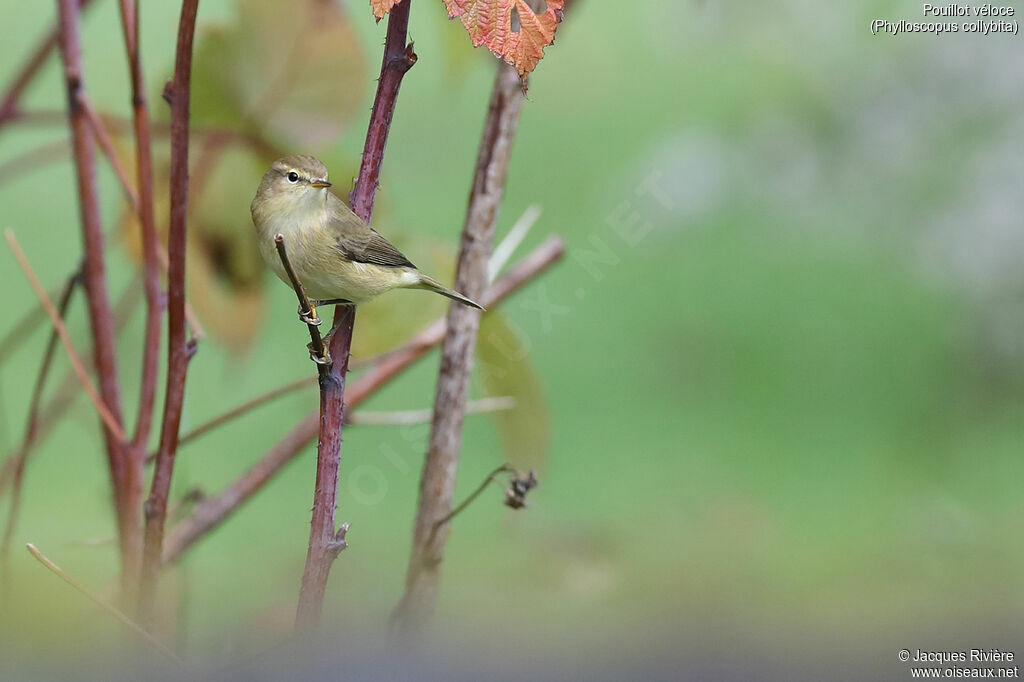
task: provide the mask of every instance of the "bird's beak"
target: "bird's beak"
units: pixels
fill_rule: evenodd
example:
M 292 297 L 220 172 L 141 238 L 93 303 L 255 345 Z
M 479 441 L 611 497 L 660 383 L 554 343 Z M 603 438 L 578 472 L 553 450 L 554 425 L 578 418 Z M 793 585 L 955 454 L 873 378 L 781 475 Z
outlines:
M 316 180 L 312 182 L 309 185 L 315 188 L 324 188 L 331 187 L 333 183 L 331 183 L 326 180 Z

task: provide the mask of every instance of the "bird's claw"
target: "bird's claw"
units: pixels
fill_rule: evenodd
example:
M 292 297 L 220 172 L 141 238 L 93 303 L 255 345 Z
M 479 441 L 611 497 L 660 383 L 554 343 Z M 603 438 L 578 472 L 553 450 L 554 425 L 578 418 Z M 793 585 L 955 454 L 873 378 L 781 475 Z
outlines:
M 329 352 L 326 345 L 323 346 L 323 356 L 321 357 L 311 341 L 307 346 L 311 360 L 318 365 L 329 366 L 333 363 Z
M 298 316 L 301 321 L 307 325 L 318 326 L 322 323 L 322 321 L 317 314 L 315 307 L 311 307 L 309 311 L 304 311 L 301 305 L 298 310 Z

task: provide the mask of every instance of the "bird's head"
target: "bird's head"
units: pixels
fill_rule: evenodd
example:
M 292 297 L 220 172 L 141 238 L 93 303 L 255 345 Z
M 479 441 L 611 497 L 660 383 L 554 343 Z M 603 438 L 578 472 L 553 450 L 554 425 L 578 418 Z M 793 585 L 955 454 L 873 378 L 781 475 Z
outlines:
M 264 175 L 253 202 L 253 210 L 259 209 L 276 213 L 294 210 L 315 202 L 321 203 L 326 200 L 328 189 L 333 184 L 328 181 L 327 167 L 319 160 L 312 156 L 304 155 L 293 155 L 276 160 Z

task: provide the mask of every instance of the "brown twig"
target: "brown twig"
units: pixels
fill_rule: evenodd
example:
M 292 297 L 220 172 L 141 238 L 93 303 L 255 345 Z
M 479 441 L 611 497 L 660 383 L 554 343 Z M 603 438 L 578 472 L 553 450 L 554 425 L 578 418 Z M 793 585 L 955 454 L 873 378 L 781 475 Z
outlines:
M 43 38 L 27 59 L 19 72 L 8 86 L 0 102 L 0 126 L 13 118 L 17 112 L 17 104 L 23 92 L 39 72 L 50 52 L 57 46 L 59 38 L 59 27 L 55 27 Z M 79 9 L 83 11 L 92 0 L 79 0 Z
M 72 155 L 69 140 L 65 139 L 58 139 L 27 150 L 0 164 L 0 186 L 14 179 L 22 179 L 37 170 L 44 168 L 49 165 L 64 161 Z
M 53 562 L 31 543 L 27 543 L 26 547 L 30 554 L 49 570 L 86 597 L 116 618 L 133 632 L 181 667 L 185 667 L 185 663 L 173 652 L 120 610 L 113 606 L 85 587 Z
M 164 299 L 161 284 L 159 251 L 161 247 L 156 228 L 154 201 L 154 184 L 151 142 L 151 129 L 139 43 L 138 0 L 120 0 L 120 13 L 132 91 L 133 126 L 135 139 L 137 189 L 133 194 L 126 179 L 122 179 L 139 219 L 143 258 L 142 268 L 146 308 L 139 401 L 135 430 L 129 454 L 132 504 L 138 509 L 141 503 L 147 444 L 151 432 L 159 372 L 161 323 L 164 306 Z M 117 155 L 110 144 L 107 153 L 113 163 Z M 103 122 L 97 117 L 94 126 L 97 130 L 104 130 Z M 141 547 L 134 556 L 141 562 Z
M 371 412 L 363 410 L 356 412 L 350 412 L 346 419 L 346 424 L 356 426 L 399 426 L 423 424 L 431 423 L 433 409 L 427 408 L 418 410 Z M 483 398 L 467 403 L 466 414 L 483 414 L 513 409 L 515 405 L 515 399 L 509 396 Z
M 120 393 L 114 336 L 114 323 L 107 290 L 105 258 L 105 240 L 101 223 L 92 133 L 84 105 L 87 101 L 82 63 L 78 2 L 74 0 L 59 0 L 60 47 L 62 55 L 81 216 L 85 263 L 83 281 L 87 297 L 94 358 L 102 402 L 110 411 L 110 422 L 118 425 L 122 422 Z M 138 532 L 138 511 L 127 506 L 125 459 L 123 433 L 118 438 L 112 428 L 104 431 L 109 466 L 111 474 L 121 550 L 123 585 L 127 587 L 130 571 L 129 549 L 138 546 L 134 538 Z
M 207 421 L 193 429 L 181 435 L 178 442 L 179 449 L 192 441 L 221 426 L 237 418 L 246 414 L 252 410 L 279 398 L 304 388 L 313 386 L 316 382 L 315 377 L 305 377 L 271 390 L 233 408 Z M 155 459 L 155 452 L 148 459 Z
M 42 360 L 30 400 L 27 422 L 20 446 L 13 460 L 12 484 L 12 494 L 2 542 L 0 546 L 0 564 L 7 566 L 10 547 L 19 514 L 24 472 L 28 457 L 38 432 L 40 406 L 44 387 L 49 374 L 57 345 L 60 337 L 56 327 L 54 327 L 46 343 Z M 58 318 L 62 319 L 66 316 L 74 291 L 80 283 L 81 273 L 80 268 L 65 282 L 57 307 Z
M 40 444 L 64 415 L 73 402 L 82 385 L 73 366 L 65 374 L 51 398 L 40 410 L 36 434 L 29 449 L 23 454 L 27 457 Z M 131 313 L 138 302 L 138 282 L 130 282 L 114 305 L 115 335 L 119 335 L 130 319 Z M 0 496 L 4 492 L 12 474 L 19 452 L 17 450 L 8 453 L 0 473 Z M 87 373 L 94 369 L 88 354 L 80 358 Z M 48 319 L 45 311 L 40 304 L 38 308 L 44 320 Z
M 344 543 L 344 529 L 336 531 L 337 488 L 340 469 L 340 449 L 344 419 L 345 377 L 348 365 L 356 306 L 336 306 L 329 351 L 333 364 L 330 371 L 320 375 L 321 401 L 317 469 L 310 536 L 296 616 L 296 629 L 309 630 L 319 623 L 325 589 L 331 567 Z M 416 60 L 412 44 L 406 42 L 411 0 L 406 0 L 393 8 L 389 16 L 380 76 L 369 123 L 359 173 L 349 197 L 350 208 L 366 223 L 370 222 L 387 139 L 401 82 Z
M 308 320 L 317 320 L 317 322 L 311 321 L 307 323 L 311 341 L 310 345 L 311 357 L 317 365 L 318 374 L 322 377 L 330 371 L 330 362 L 319 331 L 316 313 L 307 296 L 303 286 L 289 260 L 283 235 L 277 234 L 275 238 L 275 244 L 282 264 L 288 276 L 299 303 L 300 318 Z
M 188 195 L 188 157 L 190 92 L 193 46 L 198 0 L 183 0 L 180 18 L 172 91 L 171 113 L 172 123 L 170 177 L 170 215 L 168 245 L 169 262 L 168 289 L 168 372 L 159 450 L 157 455 L 151 491 L 146 503 L 146 514 L 139 607 L 140 618 L 147 627 L 153 623 L 156 586 L 162 561 L 163 540 L 168 498 L 177 447 L 188 363 L 192 350 L 187 339 L 185 313 L 186 224 Z
M 18 320 L 0 341 L 0 364 L 4 363 L 15 350 L 29 339 L 34 331 L 48 319 L 42 307 L 34 305 L 23 315 Z M 57 297 L 59 293 L 55 291 L 50 293 L 51 298 Z M 80 269 L 68 277 L 80 274 Z
M 319 412 L 313 410 L 249 469 L 217 495 L 209 497 L 197 506 L 192 514 L 169 532 L 165 545 L 164 562 L 176 561 L 201 538 L 218 526 L 261 489 L 318 434 Z M 440 318 L 419 333 L 399 349 L 386 355 L 351 386 L 347 394 L 348 408 L 353 409 L 442 342 L 445 336 L 446 319 Z M 490 311 L 506 298 L 543 273 L 561 258 L 564 252 L 564 242 L 558 237 L 551 237 L 494 283 L 483 297 L 477 300 Z
M 17 262 L 24 273 L 44 310 L 49 317 L 63 345 L 80 383 L 90 398 L 107 430 L 115 441 L 124 442 L 124 432 L 116 416 L 103 399 L 101 394 L 93 385 L 91 380 L 56 307 L 46 292 L 31 266 L 12 230 L 6 229 L 4 235 Z
M 96 141 L 115 174 L 124 193 L 134 212 L 138 213 L 140 209 L 140 202 L 138 193 L 132 185 L 128 172 L 115 147 L 98 112 L 92 106 L 90 102 L 83 103 L 83 109 L 91 131 Z
M 435 535 L 441 527 L 448 523 L 456 516 L 466 509 L 487 487 L 490 483 L 494 481 L 496 476 L 504 472 L 513 472 L 515 471 L 509 464 L 502 464 L 485 477 L 481 483 L 465 500 L 443 517 L 435 521 L 431 530 L 431 535 Z
M 420 496 L 404 593 L 395 611 L 396 620 L 401 631 L 411 632 L 421 625 L 432 612 L 440 577 L 440 566 L 450 526 L 437 527 L 437 522 L 449 514 L 452 506 L 461 446 L 463 424 L 480 316 L 478 311 L 462 306 L 450 306 L 439 374 L 430 439 L 420 486 Z M 520 80 L 515 67 L 499 63 L 480 146 L 473 185 L 470 192 L 454 287 L 472 299 L 482 294 L 487 284 L 487 268 L 505 183 L 512 145 L 524 97 Z

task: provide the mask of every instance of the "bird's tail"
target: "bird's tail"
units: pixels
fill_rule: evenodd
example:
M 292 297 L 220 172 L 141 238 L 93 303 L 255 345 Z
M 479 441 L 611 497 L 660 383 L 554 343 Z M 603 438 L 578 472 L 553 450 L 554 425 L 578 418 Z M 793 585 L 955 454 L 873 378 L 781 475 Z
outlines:
M 479 304 L 465 296 L 453 290 L 446 288 L 435 280 L 421 273 L 420 276 L 420 283 L 415 287 L 432 291 L 459 302 L 466 306 L 482 310 L 486 309 Z

